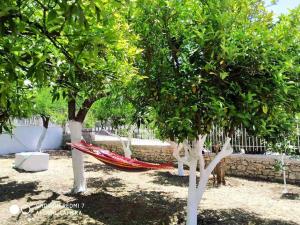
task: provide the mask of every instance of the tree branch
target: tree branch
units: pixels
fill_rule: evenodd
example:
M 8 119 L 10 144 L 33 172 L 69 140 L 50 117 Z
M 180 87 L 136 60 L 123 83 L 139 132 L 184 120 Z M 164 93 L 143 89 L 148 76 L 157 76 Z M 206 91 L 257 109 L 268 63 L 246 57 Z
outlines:
M 83 122 L 88 111 L 92 105 L 97 99 L 96 97 L 91 97 L 93 98 L 85 99 L 81 107 L 78 111 L 75 117 L 75 120 L 82 123 Z
M 222 146 L 222 150 L 217 154 L 213 160 L 208 166 L 205 170 L 206 173 L 210 174 L 219 162 L 224 158 L 232 154 L 233 150 L 230 144 L 230 142 L 231 138 L 228 138 L 228 136 L 223 147 Z
M 196 150 L 198 151 L 199 159 L 200 175 L 201 176 L 203 175 L 205 168 L 205 161 L 202 153 L 205 140 L 206 140 L 207 135 L 201 136 L 200 134 L 199 136 L 199 140 L 197 142 L 197 146 L 196 144 L 197 149 Z
M 181 157 L 179 153 L 182 148 L 184 148 L 183 144 L 179 143 L 181 144 L 176 144 L 176 147 L 174 148 L 173 155 L 177 160 L 179 162 L 181 162 L 187 165 L 189 165 L 189 163 L 187 159 L 187 151 L 185 151 L 185 156 L 183 157 Z M 170 144 L 174 146 L 174 144 L 172 143 Z
M 47 7 L 42 3 L 38 0 L 35 0 L 42 8 L 45 12 L 46 11 L 48 10 L 48 7 Z
M 76 111 L 76 102 L 75 100 L 76 96 L 73 96 L 72 93 L 69 93 L 68 96 L 68 118 L 69 120 L 73 120 L 75 119 Z
M 50 116 L 45 114 L 40 114 L 41 117 L 43 122 L 43 127 L 47 129 L 49 125 Z
M 76 62 L 73 58 L 72 56 L 58 40 L 49 33 L 47 29 L 46 29 L 41 25 L 37 22 L 32 22 L 27 18 L 25 18 L 20 15 L 18 15 L 20 19 L 21 20 L 31 26 L 33 26 L 39 30 L 41 34 L 45 35 L 50 41 L 54 46 L 56 48 L 61 51 L 66 58 L 71 64 L 75 66 L 78 71 L 81 75 L 84 75 L 85 73 L 82 69 Z

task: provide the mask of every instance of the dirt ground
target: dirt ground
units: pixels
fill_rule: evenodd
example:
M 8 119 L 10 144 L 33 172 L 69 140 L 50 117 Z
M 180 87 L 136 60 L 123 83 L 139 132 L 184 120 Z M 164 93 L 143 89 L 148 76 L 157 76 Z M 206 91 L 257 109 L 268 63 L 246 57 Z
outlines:
M 73 195 L 69 193 L 73 181 L 72 162 L 70 156 L 64 150 L 51 155 L 48 171 L 32 173 L 17 171 L 12 168 L 14 157 L 0 157 L 0 224 L 14 225 L 19 224 L 25 225 L 42 224 L 105 224 L 109 225 L 126 224 L 140 225 L 155 224 L 184 224 L 188 177 L 178 177 L 175 170 L 136 172 L 127 172 L 118 170 L 105 165 L 89 156 L 85 156 L 85 167 L 88 189 L 87 193 L 79 195 Z M 281 196 L 282 184 L 248 180 L 237 178 L 227 177 L 227 186 L 215 187 L 210 183 L 199 208 L 198 224 L 211 224 L 234 225 L 240 224 L 253 225 L 267 224 L 271 225 L 282 224 L 287 225 L 300 224 L 300 186 L 289 185 L 288 189 L 292 194 L 285 196 Z M 17 211 L 22 208 L 22 212 Z

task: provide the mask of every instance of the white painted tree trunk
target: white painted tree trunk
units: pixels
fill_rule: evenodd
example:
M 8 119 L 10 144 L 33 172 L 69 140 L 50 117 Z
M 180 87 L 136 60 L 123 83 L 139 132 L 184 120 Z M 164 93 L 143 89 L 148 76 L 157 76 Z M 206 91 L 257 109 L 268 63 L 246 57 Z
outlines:
M 282 168 L 283 175 L 284 189 L 282 192 L 284 194 L 288 193 L 286 178 L 286 172 L 284 160 L 284 155 L 282 152 L 281 156 L 281 160 Z
M 121 136 L 120 136 L 116 134 L 114 136 L 118 137 L 122 145 L 124 153 L 124 156 L 127 158 L 131 158 L 132 153 L 131 148 L 131 141 L 133 134 L 134 127 L 131 127 L 129 131 L 128 138 L 127 137 L 127 142 L 122 139 Z
M 225 143 L 222 149 L 215 157 L 206 168 L 205 163 L 204 157 L 202 153 L 203 148 L 206 137 L 206 136 L 199 136 L 199 140 L 193 142 L 191 147 L 186 140 L 184 143 L 184 147 L 187 153 L 188 153 L 188 157 L 179 157 L 178 152 L 173 153 L 177 158 L 183 162 L 187 161 L 186 164 L 189 165 L 189 185 L 188 189 L 187 220 L 187 225 L 197 225 L 197 209 L 200 202 L 203 196 L 209 177 L 213 170 L 220 161 L 227 156 L 231 154 L 233 150 L 230 145 L 230 138 L 227 138 Z M 198 162 L 199 162 L 200 174 L 200 179 L 197 185 L 196 179 L 196 175 Z
M 126 141 L 122 140 L 122 138 L 121 137 L 117 135 L 117 136 L 119 139 L 122 145 L 123 150 L 124 154 L 125 157 L 127 158 L 131 158 L 132 153 L 130 148 L 130 144 L 131 140 L 129 137 L 126 144 Z
M 186 156 L 182 157 L 181 158 L 179 153 L 182 148 L 183 148 L 182 144 L 176 144 L 175 142 L 171 142 L 171 141 L 169 142 L 173 149 L 174 149 L 173 154 L 173 156 L 177 159 L 178 169 L 178 176 L 184 176 L 184 164 L 188 165 L 187 158 L 187 153 L 188 155 L 187 151 L 185 151 L 185 155 Z
M 190 161 L 189 170 L 189 184 L 188 191 L 187 210 L 187 223 L 188 225 L 192 225 L 197 224 L 197 214 L 198 216 L 197 210 L 198 206 L 197 195 L 196 173 L 197 165 L 197 159 L 194 159 Z
M 72 192 L 77 193 L 86 191 L 86 182 L 84 174 L 84 164 L 83 153 L 73 148 L 72 151 L 72 161 L 74 178 L 74 182 Z M 74 143 L 81 141 L 82 131 L 82 123 L 75 121 L 71 120 L 70 122 L 69 120 L 69 125 L 71 136 L 71 142 Z
M 42 144 L 45 138 L 47 132 L 47 128 L 43 127 L 42 128 L 42 132 L 37 143 L 36 150 L 37 151 L 42 152 Z
M 178 176 L 184 176 L 184 165 L 183 161 L 178 161 Z
M 131 158 L 131 153 L 132 155 L 130 148 L 126 148 L 124 151 L 124 156 L 127 158 Z

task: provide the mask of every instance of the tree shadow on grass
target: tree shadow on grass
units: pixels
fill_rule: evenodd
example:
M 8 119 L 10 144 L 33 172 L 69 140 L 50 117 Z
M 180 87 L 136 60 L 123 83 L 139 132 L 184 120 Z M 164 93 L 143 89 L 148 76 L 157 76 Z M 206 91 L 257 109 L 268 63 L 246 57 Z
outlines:
M 248 225 L 297 225 L 297 223 L 279 220 L 275 220 L 262 218 L 258 215 L 254 213 L 248 212 L 242 209 L 229 209 L 227 210 L 201 210 L 199 215 L 198 216 L 198 225 L 239 225 L 243 224 Z
M 43 200 L 42 203 L 31 206 L 31 213 L 37 215 L 41 209 L 41 205 L 50 203 L 53 201 L 60 202 L 64 207 L 52 212 L 45 217 L 36 218 L 39 224 L 96 224 L 119 225 L 145 225 L 160 224 L 185 225 L 185 208 L 186 202 L 182 199 L 177 199 L 170 196 L 163 192 L 149 191 L 144 191 L 132 191 L 124 196 L 117 196 L 106 193 L 102 191 L 86 195 L 71 195 L 71 199 L 64 201 L 58 193 L 54 192 L 45 199 L 38 198 L 37 201 Z M 277 220 L 262 218 L 258 215 L 241 209 L 213 210 L 206 209 L 199 212 L 197 225 L 239 225 L 243 224 L 248 225 L 296 225 L 297 223 L 286 221 Z M 68 206 L 76 206 L 71 208 Z
M 115 196 L 102 192 L 93 194 L 86 196 L 78 196 L 76 200 L 69 204 L 74 204 L 78 203 L 83 206 L 80 210 L 81 213 L 87 215 L 96 221 L 100 221 L 106 224 L 116 225 L 119 224 L 129 224 L 136 225 L 144 224 L 142 225 L 151 224 L 170 224 L 172 215 L 179 212 L 183 209 L 184 201 L 180 199 L 176 199 L 166 195 L 165 193 L 152 191 L 150 192 L 141 191 L 137 192 L 133 192 L 125 196 Z
M 38 213 L 39 212 L 44 209 L 44 207 L 48 205 L 54 201 L 61 195 L 56 192 L 48 191 L 45 192 L 49 192 L 52 194 L 48 197 L 44 198 L 33 198 L 30 196 L 28 197 L 27 202 L 38 202 L 38 203 L 31 205 L 29 206 L 31 207 L 23 208 L 22 209 L 23 214 L 24 212 L 30 214 L 31 216 Z M 22 214 L 21 212 L 17 217 L 17 220 L 19 220 Z
M 300 198 L 299 194 L 295 193 L 284 193 L 286 194 L 282 194 L 280 198 L 283 199 L 296 200 L 300 200 Z
M 88 195 L 76 195 L 74 200 L 69 202 L 65 202 L 65 204 L 74 205 L 78 205 L 72 210 L 79 212 L 78 214 L 63 214 L 59 216 L 52 215 L 51 224 L 56 224 L 57 222 L 70 221 L 76 221 L 80 224 L 96 224 L 119 225 L 143 225 L 162 224 L 185 225 L 185 207 L 186 203 L 184 200 L 171 197 L 162 192 L 148 191 L 140 191 L 138 192 L 132 192 L 128 195 L 124 196 L 116 196 L 103 192 L 95 193 Z M 227 210 L 201 210 L 198 216 L 198 225 L 239 225 L 243 224 L 248 225 L 296 225 L 297 223 L 286 221 L 263 218 L 256 214 L 240 209 L 229 209 Z M 89 222 L 86 222 L 86 218 L 89 218 Z M 49 224 L 49 220 L 44 224 Z
M 154 178 L 153 183 L 161 185 L 170 186 L 188 187 L 189 185 L 189 176 L 178 176 L 177 174 L 173 174 L 168 171 L 157 171 L 152 174 L 151 174 Z M 207 187 L 210 188 L 217 188 L 221 186 L 215 185 L 214 186 L 213 178 L 211 177 L 208 182 Z M 197 181 L 199 178 L 198 176 Z
M 118 189 L 126 186 L 125 185 L 125 184 L 121 182 L 121 179 L 117 178 L 110 178 L 106 180 L 104 180 L 101 178 L 87 178 L 87 187 L 90 188 L 95 188 L 105 190 L 107 190 L 107 188 L 113 188 Z
M 37 188 L 39 183 L 37 182 L 26 182 L 28 183 L 23 182 L 19 183 L 15 181 L 11 181 L 3 184 L 1 182 L 0 187 L 0 202 L 8 201 L 18 199 L 23 197 L 28 194 L 33 195 L 39 194 L 40 192 L 41 191 L 37 191 Z
M 94 172 L 101 171 L 108 175 L 114 173 L 112 172 L 117 172 L 117 169 L 114 168 L 106 165 L 99 162 L 100 163 L 95 163 L 85 162 L 85 171 L 88 172 Z
M 40 224 L 88 224 L 129 225 L 175 224 L 172 221 L 175 215 L 179 215 L 181 212 L 185 203 L 183 200 L 173 198 L 162 192 L 150 192 L 142 191 L 136 192 L 134 191 L 125 196 L 116 196 L 103 192 L 93 193 L 89 195 L 72 195 L 70 201 L 63 200 L 55 193 L 50 196 L 45 202 L 31 206 L 32 222 L 36 221 Z M 40 206 L 53 200 L 67 206 L 51 212 L 49 210 L 46 217 L 39 217 Z M 26 215 L 17 219 L 21 222 L 26 220 Z M 68 208 L 73 205 L 75 207 Z M 183 214 L 180 218 L 184 218 Z
M 156 171 L 152 174 L 151 174 L 154 178 L 153 183 L 161 185 L 165 185 L 170 186 L 168 185 L 183 187 L 188 187 L 189 181 L 189 177 L 187 176 L 181 176 L 175 175 L 167 171 Z

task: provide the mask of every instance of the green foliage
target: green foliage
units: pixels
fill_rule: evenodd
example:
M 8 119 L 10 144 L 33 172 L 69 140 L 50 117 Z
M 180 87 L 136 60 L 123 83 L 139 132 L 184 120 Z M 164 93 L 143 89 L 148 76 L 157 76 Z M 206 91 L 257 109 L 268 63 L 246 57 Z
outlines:
M 50 121 L 51 121 L 58 124 L 65 124 L 67 121 L 67 105 L 65 100 L 61 98 L 53 102 L 52 99 L 52 95 L 49 88 L 44 88 L 39 90 L 36 94 L 34 101 L 34 103 L 31 114 L 34 115 L 44 115 L 50 117 Z
M 264 120 L 258 121 L 253 121 L 253 128 L 252 132 L 261 137 L 265 139 L 269 144 L 269 150 L 282 153 L 286 153 L 290 155 L 297 154 L 297 149 L 292 145 L 297 142 L 297 138 L 298 134 L 297 127 L 298 122 L 295 116 L 296 115 L 292 113 L 288 113 L 283 109 L 278 107 L 274 107 L 274 111 L 270 112 L 265 116 Z
M 9 74 L 5 72 L 5 71 L 1 69 L 0 74 L 0 133 L 5 132 L 11 132 L 12 126 L 11 122 L 11 118 L 20 118 L 26 115 L 28 110 L 30 110 L 32 102 L 32 97 L 29 93 L 28 87 L 22 83 L 25 81 L 22 79 L 15 80 L 11 80 Z M 0 63 L 2 68 L 8 66 Z M 0 57 L 2 62 L 1 55 Z
M 280 160 L 275 159 L 274 169 L 276 172 L 283 171 L 286 167 L 286 165 L 283 165 L 282 161 Z
M 32 85 L 39 87 L 44 85 L 51 86 L 53 100 L 59 99 L 60 95 L 75 103 L 69 109 L 69 119 L 75 119 L 75 110 L 82 117 L 78 120 L 83 120 L 90 106 L 98 99 L 109 94 L 110 86 L 114 83 L 127 83 L 136 73 L 134 66 L 134 57 L 139 51 L 134 45 L 137 39 L 127 22 L 125 17 L 128 12 L 128 6 L 125 1 L 85 0 L 76 1 L 42 0 L 16 1 L 10 0 L 2 3 L 0 13 L 1 46 L 0 48 L 2 57 L 11 64 L 3 69 L 10 76 L 14 75 L 13 79 L 17 80 L 24 76 L 31 81 Z
M 93 122 L 94 121 L 98 121 L 103 125 L 109 121 L 113 127 L 117 127 L 121 125 L 129 125 L 134 122 L 135 109 L 129 99 L 129 92 L 131 91 L 129 86 L 125 87 L 115 86 L 111 90 L 110 95 L 99 100 L 94 104 L 86 118 L 94 118 Z
M 178 1 L 173 0 L 161 1 L 139 0 L 134 4 L 135 8 L 132 18 L 136 32 L 140 35 L 140 48 L 144 49 L 141 59 L 138 63 L 142 75 L 146 77 L 139 85 L 139 110 L 144 112 L 148 110 L 154 111 L 156 125 L 160 130 L 162 137 L 181 140 L 188 138 L 193 139 L 199 134 L 208 133 L 213 123 L 225 127 L 229 136 L 234 126 L 241 124 L 254 132 L 258 132 L 259 128 L 270 120 L 270 116 L 276 117 L 283 112 L 292 116 L 299 111 L 300 100 L 299 91 L 299 45 L 300 41 L 299 26 L 299 7 L 286 16 L 280 17 L 279 21 L 275 23 L 272 16 L 264 7 L 263 1 L 257 0 L 244 0 L 240 1 L 226 0 L 216 0 L 202 1 L 198 0 Z

